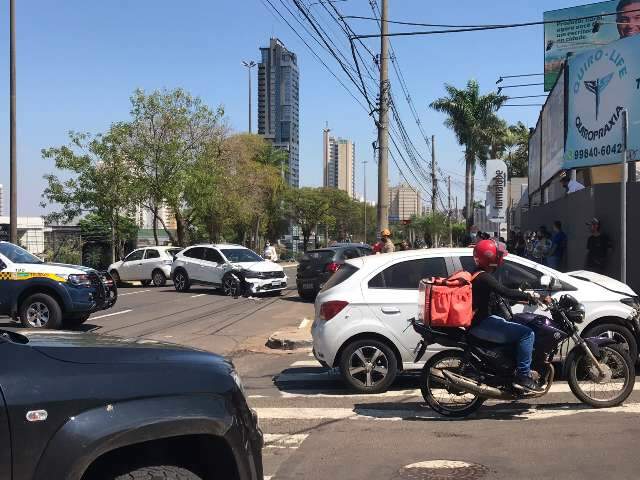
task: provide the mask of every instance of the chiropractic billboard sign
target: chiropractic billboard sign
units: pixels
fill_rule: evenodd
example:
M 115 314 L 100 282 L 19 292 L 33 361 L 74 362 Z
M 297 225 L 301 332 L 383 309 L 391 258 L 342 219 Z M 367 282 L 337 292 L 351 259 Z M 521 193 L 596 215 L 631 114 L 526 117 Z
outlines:
M 629 160 L 634 161 L 640 160 L 640 35 L 619 40 L 603 47 L 578 54 L 569 59 L 568 66 L 567 134 L 565 147 L 564 168 L 571 168 L 621 163 L 623 150 L 622 111 L 627 109 L 629 120 L 629 136 L 628 140 Z

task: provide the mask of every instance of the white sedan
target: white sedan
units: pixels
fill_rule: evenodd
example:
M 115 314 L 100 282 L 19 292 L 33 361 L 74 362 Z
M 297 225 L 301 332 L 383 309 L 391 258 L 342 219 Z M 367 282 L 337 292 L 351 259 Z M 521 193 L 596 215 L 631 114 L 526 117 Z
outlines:
M 357 258 L 347 262 L 332 276 L 318 296 L 315 303 L 315 318 L 312 330 L 315 357 L 325 366 L 339 367 L 346 384 L 359 391 L 370 393 L 382 392 L 390 386 L 399 371 L 420 368 L 423 364 L 415 364 L 413 351 L 420 338 L 407 321 L 417 315 L 418 295 L 417 285 L 422 278 L 447 276 L 462 269 L 473 270 L 475 266 L 471 249 L 449 248 L 416 250 Z M 586 307 L 586 318 L 581 328 L 590 335 L 611 334 L 625 342 L 631 355 L 637 358 L 638 348 L 640 302 L 636 294 L 626 285 L 611 278 L 585 271 L 562 273 L 515 255 L 509 255 L 496 274 L 500 282 L 510 288 L 519 288 L 524 282 L 532 289 L 541 289 L 540 280 L 543 275 L 549 275 L 556 279 L 553 296 L 568 292 Z M 429 348 L 425 360 L 440 349 L 435 345 Z M 513 307 L 514 314 L 526 308 L 535 308 L 518 305 Z

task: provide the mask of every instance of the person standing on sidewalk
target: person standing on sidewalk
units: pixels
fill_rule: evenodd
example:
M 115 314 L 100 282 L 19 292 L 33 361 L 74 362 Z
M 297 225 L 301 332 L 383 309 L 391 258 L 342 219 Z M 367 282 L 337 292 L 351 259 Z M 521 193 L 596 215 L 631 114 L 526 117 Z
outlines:
M 391 237 L 391 233 L 389 229 L 383 229 L 381 232 L 382 246 L 381 253 L 391 253 L 395 251 L 395 247 L 390 237 Z
M 586 269 L 597 273 L 604 274 L 606 271 L 608 256 L 612 246 L 609 236 L 601 231 L 601 225 L 599 219 L 595 217 L 585 224 L 590 228 L 591 234 L 587 242 L 587 250 Z
M 565 256 L 567 241 L 567 236 L 562 229 L 562 225 L 560 221 L 556 220 L 553 225 L 553 234 L 551 242 L 551 248 L 547 260 L 547 266 L 556 270 L 561 271 L 563 266 L 563 261 Z
M 549 233 L 544 225 L 539 228 L 536 236 L 536 240 L 534 246 L 532 254 L 534 261 L 542 265 L 546 265 L 547 257 L 549 252 L 551 248 L 551 242 Z

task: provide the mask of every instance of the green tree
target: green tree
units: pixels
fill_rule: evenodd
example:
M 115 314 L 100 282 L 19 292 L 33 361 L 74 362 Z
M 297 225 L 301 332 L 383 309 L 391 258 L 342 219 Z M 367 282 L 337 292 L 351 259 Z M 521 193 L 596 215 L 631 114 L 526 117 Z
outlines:
M 447 96 L 437 99 L 429 106 L 439 112 L 447 114 L 444 125 L 453 130 L 459 144 L 465 146 L 465 202 L 467 227 L 470 228 L 473 223 L 473 202 L 475 190 L 474 177 L 477 162 L 483 167 L 485 167 L 491 145 L 490 132 L 499 122 L 496 112 L 506 101 L 508 97 L 492 93 L 481 95 L 478 82 L 471 79 L 463 90 L 448 84 L 444 84 Z
M 425 242 L 435 247 L 440 244 L 440 237 L 448 232 L 448 220 L 446 214 L 439 212 L 435 212 L 427 215 L 417 216 L 413 216 L 411 220 L 411 228 L 420 234 Z
M 54 160 L 55 168 L 63 173 L 61 177 L 53 174 L 44 175 L 48 185 L 43 192 L 41 206 L 52 206 L 55 210 L 46 216 L 48 221 L 67 223 L 75 219 L 91 213 L 97 215 L 108 227 L 108 239 L 112 246 L 112 261 L 119 255 L 118 245 L 122 244 L 120 224 L 124 216 L 133 215 L 135 211 L 135 178 L 132 173 L 131 162 L 126 150 L 126 144 L 130 129 L 127 123 L 117 123 L 112 125 L 105 135 L 93 135 L 86 133 L 69 132 L 69 145 L 42 149 L 42 155 L 45 160 Z
M 325 192 L 317 188 L 304 187 L 297 189 L 292 189 L 288 192 L 287 201 L 290 208 L 290 218 L 298 224 L 302 230 L 303 236 L 304 251 L 306 252 L 308 243 L 311 233 L 315 229 L 321 224 L 325 224 L 333 219 L 329 214 L 330 205 Z
M 159 222 L 173 243 L 183 246 L 187 244 L 187 233 L 193 218 L 193 211 L 185 198 L 194 169 L 201 158 L 212 153 L 211 144 L 219 145 L 224 137 L 227 129 L 223 120 L 224 113 L 222 108 L 213 111 L 198 98 L 193 97 L 182 89 L 169 90 L 155 91 L 148 94 L 141 90 L 136 90 L 131 98 L 131 112 L 129 153 L 134 162 L 140 202 L 145 207 L 151 211 L 154 217 L 154 233 Z M 162 205 L 169 207 L 176 220 L 175 236 L 158 213 Z

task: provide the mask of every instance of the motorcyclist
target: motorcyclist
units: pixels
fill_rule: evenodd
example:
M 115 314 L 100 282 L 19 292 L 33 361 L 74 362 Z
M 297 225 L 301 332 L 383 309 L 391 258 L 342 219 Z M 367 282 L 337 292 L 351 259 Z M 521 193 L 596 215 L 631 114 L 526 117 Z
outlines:
M 492 302 L 496 295 L 516 301 L 526 301 L 533 302 L 540 297 L 536 294 L 507 288 L 498 282 L 492 274 L 498 267 L 504 263 L 504 258 L 507 254 L 506 247 L 493 240 L 481 240 L 475 245 L 473 253 L 478 273 L 472 283 L 472 299 L 474 315 L 470 332 L 474 336 L 479 339 L 495 343 L 506 344 L 511 343 L 516 345 L 516 374 L 513 385 L 517 389 L 530 392 L 541 392 L 542 388 L 531 376 L 531 365 L 534 341 L 534 333 L 528 326 L 508 321 L 492 312 Z

